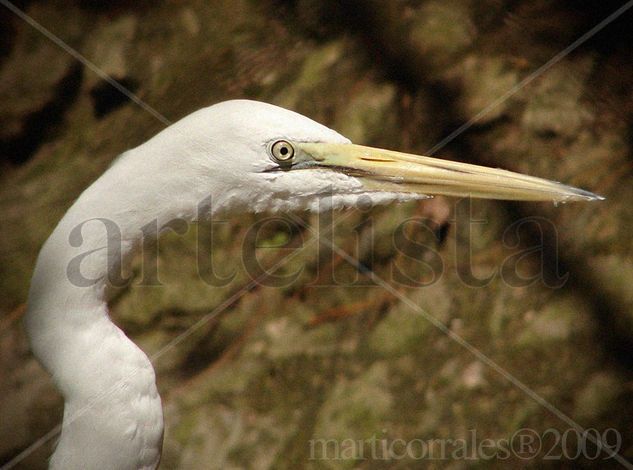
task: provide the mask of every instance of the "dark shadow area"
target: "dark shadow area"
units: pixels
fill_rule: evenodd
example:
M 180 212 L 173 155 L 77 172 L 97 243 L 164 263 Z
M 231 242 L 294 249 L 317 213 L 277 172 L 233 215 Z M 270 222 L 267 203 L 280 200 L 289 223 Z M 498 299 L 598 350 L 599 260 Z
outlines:
M 334 2 L 341 13 L 337 15 L 332 15 L 332 19 L 340 22 L 340 27 L 358 36 L 363 42 L 367 53 L 377 67 L 384 75 L 387 80 L 395 82 L 407 92 L 414 93 L 423 83 L 425 87 L 435 87 L 432 94 L 436 96 L 449 98 L 453 91 L 446 89 L 444 85 L 428 83 L 424 78 L 422 70 L 427 70 L 423 65 L 422 59 L 413 49 L 407 41 L 401 39 L 407 37 L 403 26 L 387 2 L 366 2 L 354 0 L 343 2 Z
M 195 346 L 191 348 L 184 361 L 182 366 L 178 372 L 181 378 L 185 379 L 194 377 L 208 368 L 221 359 L 237 338 L 232 338 L 222 337 L 218 332 L 218 322 L 211 322 L 211 326 L 204 326 L 205 334 L 199 339 L 195 340 Z
M 593 49 L 597 52 L 603 54 L 611 54 L 616 51 L 631 50 L 631 44 L 633 44 L 633 8 L 631 8 L 598 33 L 587 43 L 587 47 Z M 605 0 L 601 1 L 583 0 L 567 0 L 562 3 L 561 8 L 565 8 L 569 11 L 575 12 L 579 18 L 578 26 L 576 32 L 579 36 L 592 28 L 620 8 L 624 6 L 626 2 L 622 0 Z
M 13 39 L 15 36 L 17 28 L 17 22 L 22 20 L 17 17 L 14 13 L 4 6 L 0 4 L 0 64 L 2 64 L 3 60 L 9 55 L 13 47 L 14 42 Z M 31 2 L 30 0 L 16 0 L 11 2 L 22 11 L 26 10 Z
M 95 0 L 78 0 L 77 4 L 82 9 L 105 15 L 108 17 L 115 17 L 130 11 L 141 12 L 153 7 L 155 3 L 148 0 L 141 0 L 137 1 L 131 0 L 113 0 L 106 2 Z
M 57 128 L 63 121 L 65 114 L 77 97 L 79 93 L 83 76 L 83 68 L 81 64 L 75 64 L 58 84 L 55 90 L 53 97 L 44 107 L 26 117 L 21 134 L 13 139 L 0 141 L 0 156 L 12 164 L 18 165 L 28 161 L 41 145 L 52 136 Z
M 129 102 L 129 98 L 115 88 L 109 83 L 102 80 L 96 86 L 91 89 L 90 94 L 94 107 L 94 114 L 96 118 L 101 118 L 113 111 Z M 133 92 L 137 90 L 139 85 L 137 81 L 130 78 L 114 78 L 118 83 L 127 89 Z

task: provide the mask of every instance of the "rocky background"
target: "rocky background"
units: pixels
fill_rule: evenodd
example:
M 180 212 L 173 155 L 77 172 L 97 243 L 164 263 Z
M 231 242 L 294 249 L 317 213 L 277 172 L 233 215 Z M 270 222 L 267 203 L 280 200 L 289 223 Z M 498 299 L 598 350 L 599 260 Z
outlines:
M 166 429 L 162 468 L 323 468 L 618 467 L 622 465 L 589 442 L 577 459 L 544 457 L 576 455 L 576 435 L 565 445 L 555 440 L 571 426 L 530 394 L 535 393 L 584 428 L 616 429 L 622 438 L 619 455 L 632 461 L 633 373 L 633 56 L 630 11 L 537 76 L 530 75 L 622 5 L 624 1 L 417 0 L 322 2 L 314 0 L 115 2 L 79 1 L 22 1 L 15 4 L 66 44 L 172 121 L 211 103 L 244 96 L 289 107 L 333 127 L 358 143 L 424 153 L 475 116 L 475 123 L 436 153 L 447 158 L 508 168 L 584 187 L 607 197 L 605 202 L 559 206 L 445 199 L 336 213 L 333 241 L 393 284 L 399 296 L 376 285 L 364 273 L 318 243 L 310 230 L 279 221 L 266 222 L 259 241 L 244 241 L 248 229 L 267 215 L 243 216 L 217 228 L 212 257 L 216 266 L 229 267 L 243 253 L 269 267 L 295 250 L 281 274 L 304 267 L 299 279 L 283 287 L 255 286 L 154 361 L 165 409 Z M 126 98 L 97 74 L 9 10 L 0 5 L 0 405 L 0 463 L 9 461 L 62 421 L 62 399 L 31 354 L 21 325 L 30 277 L 39 248 L 70 204 L 122 151 L 142 143 L 165 126 L 160 120 Z M 198 272 L 195 247 L 198 234 L 204 239 L 211 226 L 202 224 L 183 235 L 169 234 L 159 240 L 158 263 L 162 286 L 142 285 L 141 259 L 134 262 L 134 279 L 110 303 L 114 320 L 151 356 L 251 282 L 248 269 L 238 264 L 235 279 L 224 287 L 211 287 Z M 509 439 L 524 427 L 544 436 L 535 456 L 513 452 L 503 458 L 446 460 L 325 458 L 311 449 L 311 439 L 426 441 L 452 439 Z M 529 388 L 527 392 L 449 336 L 401 298 L 402 294 Z M 21 461 L 17 468 L 43 468 L 55 442 L 52 438 Z M 394 232 L 417 244 L 406 254 L 393 249 Z M 401 221 L 414 217 L 426 222 L 397 231 Z M 305 222 L 317 227 L 316 215 L 297 214 Z

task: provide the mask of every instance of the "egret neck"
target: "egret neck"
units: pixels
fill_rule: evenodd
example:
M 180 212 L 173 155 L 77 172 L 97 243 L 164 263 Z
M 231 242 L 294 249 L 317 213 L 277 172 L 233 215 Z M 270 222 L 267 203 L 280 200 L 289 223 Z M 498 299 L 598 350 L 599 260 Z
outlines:
M 175 220 L 196 221 L 202 200 L 212 204 L 201 209 L 210 217 L 220 210 L 232 213 L 323 208 L 319 202 L 327 197 L 333 207 L 350 206 L 361 196 L 375 203 L 427 198 L 434 194 L 542 201 L 599 200 L 597 195 L 554 182 L 500 170 L 354 145 L 338 133 L 302 115 L 268 104 L 244 100 L 233 100 L 202 109 L 173 124 L 142 145 L 121 155 L 105 173 L 83 192 L 61 220 L 40 252 L 32 280 L 25 323 L 33 352 L 50 373 L 65 399 L 63 429 L 50 467 L 62 469 L 155 469 L 160 459 L 163 430 L 162 410 L 151 361 L 109 318 L 107 300 L 110 287 L 151 225 L 159 230 Z

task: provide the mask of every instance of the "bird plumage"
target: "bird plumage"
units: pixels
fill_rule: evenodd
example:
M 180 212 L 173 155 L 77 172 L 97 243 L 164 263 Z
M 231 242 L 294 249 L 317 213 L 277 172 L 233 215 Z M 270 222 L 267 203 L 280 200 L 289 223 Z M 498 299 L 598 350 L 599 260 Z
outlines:
M 110 319 L 107 306 L 108 291 L 144 235 L 144 227 L 153 224 L 160 229 L 175 219 L 196 221 L 202 200 L 209 218 L 222 211 L 273 211 L 324 208 L 323 203 L 337 207 L 353 205 L 361 194 L 376 203 L 427 197 L 422 184 L 428 177 L 419 170 L 429 162 L 392 152 L 388 159 L 404 159 L 404 163 L 374 157 L 377 150 L 354 146 L 342 135 L 299 114 L 272 105 L 246 100 L 234 100 L 208 107 L 187 116 L 138 147 L 121 155 L 102 176 L 83 192 L 61 220 L 40 251 L 32 280 L 25 325 L 34 353 L 51 375 L 65 398 L 63 430 L 51 463 L 51 468 L 76 469 L 124 469 L 155 468 L 159 463 L 163 431 L 162 409 L 150 360 Z M 522 183 L 516 198 L 564 199 L 593 199 L 591 194 L 535 178 Z M 440 192 L 444 184 L 451 195 L 457 189 L 467 195 L 469 190 L 481 192 L 481 184 L 463 181 L 465 172 L 441 169 L 442 180 L 430 187 Z M 270 148 L 279 141 L 287 142 L 297 154 L 291 163 L 276 160 Z M 491 195 L 508 196 L 508 184 L 517 184 L 517 177 L 487 169 L 507 184 L 492 189 Z M 385 162 L 391 162 L 388 170 L 380 169 Z M 438 169 L 430 165 L 431 175 Z
M 51 468 L 135 469 L 156 467 L 159 459 L 163 430 L 162 410 L 152 366 L 147 356 L 110 321 L 107 308 L 108 278 L 126 261 L 143 236 L 142 227 L 155 220 L 160 228 L 176 218 L 194 221 L 200 201 L 212 197 L 212 211 L 246 209 L 258 211 L 294 209 L 305 203 L 301 201 L 320 189 L 314 179 L 296 187 L 287 184 L 288 175 L 261 173 L 273 165 L 266 156 L 265 145 L 269 140 L 280 137 L 314 141 L 349 142 L 337 133 L 298 114 L 262 103 L 235 100 L 197 111 L 166 129 L 142 145 L 121 155 L 113 165 L 79 197 L 60 222 L 41 250 L 33 276 L 29 297 L 26 327 L 34 353 L 50 373 L 65 399 L 64 422 L 60 440 L 51 461 Z M 343 182 L 346 178 L 334 177 L 325 183 Z

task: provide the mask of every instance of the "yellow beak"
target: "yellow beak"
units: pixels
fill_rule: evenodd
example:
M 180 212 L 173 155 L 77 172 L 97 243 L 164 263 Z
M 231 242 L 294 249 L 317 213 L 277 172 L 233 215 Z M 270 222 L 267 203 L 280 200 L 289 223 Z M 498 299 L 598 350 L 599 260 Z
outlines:
M 375 148 L 351 144 L 309 143 L 295 143 L 299 150 L 298 161 L 312 161 L 310 166 L 327 167 L 361 178 L 369 190 L 415 193 L 430 195 L 467 196 L 475 198 L 533 201 L 547 201 L 558 202 L 600 200 L 604 198 L 590 192 L 545 179 L 520 174 L 504 170 Z

